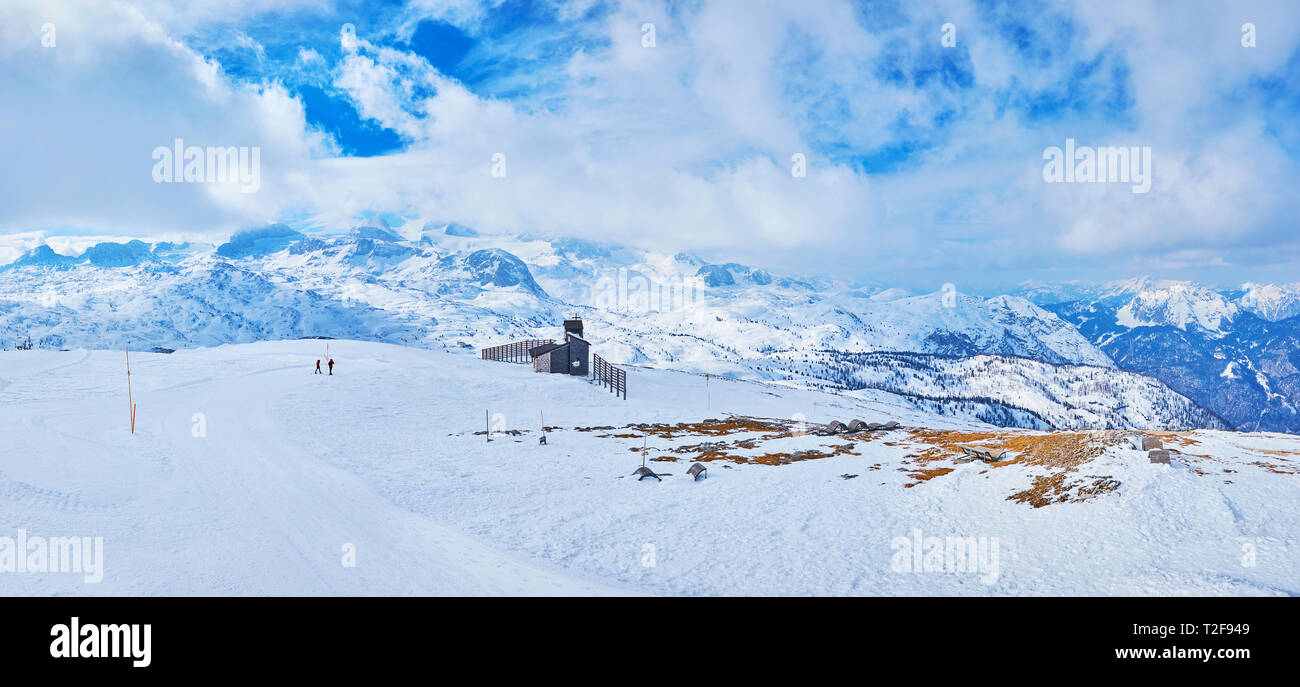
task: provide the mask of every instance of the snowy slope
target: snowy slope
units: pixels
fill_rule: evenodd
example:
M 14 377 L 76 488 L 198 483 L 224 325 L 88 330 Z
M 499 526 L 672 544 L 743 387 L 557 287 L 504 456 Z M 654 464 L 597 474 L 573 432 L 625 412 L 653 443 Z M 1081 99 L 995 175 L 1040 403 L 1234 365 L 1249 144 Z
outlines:
M 122 353 L 101 351 L 4 353 L 0 393 L 3 431 L 9 445 L 0 464 L 0 535 L 103 537 L 104 575 L 101 584 L 84 584 L 81 575 L 0 574 L 0 594 L 271 594 L 604 594 L 629 590 L 580 577 L 511 553 L 397 507 L 359 476 L 330 466 L 312 453 L 278 419 L 276 407 L 290 398 L 278 381 L 292 355 L 263 346 L 261 356 L 218 349 L 167 356 L 144 354 L 133 355 L 134 393 L 140 419 L 134 436 L 127 430 Z M 342 566 L 344 545 L 356 546 L 357 567 Z M 206 437 L 193 436 L 196 412 L 206 417 Z
M 271 342 L 131 356 L 138 431 L 129 435 L 122 353 L 114 351 L 0 351 L 0 429 L 11 448 L 0 455 L 0 536 L 103 536 L 105 575 L 97 586 L 70 574 L 0 573 L 0 594 L 569 594 L 1298 594 L 1300 512 L 1290 506 L 1300 495 L 1296 437 L 1204 431 L 1162 435 L 1182 451 L 1171 466 L 1152 465 L 1117 432 L 1049 433 L 1005 430 L 917 412 L 885 392 L 859 391 L 863 398 L 631 367 L 627 402 L 577 379 L 443 352 L 356 341 L 328 341 L 338 365 L 334 377 L 308 373 L 327 341 Z M 995 564 L 975 571 L 902 569 L 899 550 L 911 538 L 978 538 Z M 905 428 L 875 436 L 803 434 L 799 423 L 854 419 L 898 420 Z M 1004 446 L 1016 454 L 1000 464 L 957 463 L 952 443 Z M 663 482 L 632 480 L 643 442 Z M 706 460 L 709 478 L 696 483 L 683 476 L 693 460 Z M 355 545 L 356 567 L 340 564 L 345 544 Z M 537 443 L 541 412 L 549 429 L 547 445 Z M 490 444 L 482 433 L 485 410 L 495 428 Z M 1243 566 L 1246 544 L 1258 559 Z M 198 412 L 206 431 L 195 437 Z

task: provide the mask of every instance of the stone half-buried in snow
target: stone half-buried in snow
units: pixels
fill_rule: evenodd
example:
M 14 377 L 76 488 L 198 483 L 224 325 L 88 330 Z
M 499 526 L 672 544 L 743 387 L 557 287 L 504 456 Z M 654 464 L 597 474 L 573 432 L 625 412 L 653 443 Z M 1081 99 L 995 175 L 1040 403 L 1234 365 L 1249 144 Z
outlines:
M 1150 463 L 1157 464 L 1171 464 L 1171 452 L 1167 449 L 1153 449 L 1148 452 Z

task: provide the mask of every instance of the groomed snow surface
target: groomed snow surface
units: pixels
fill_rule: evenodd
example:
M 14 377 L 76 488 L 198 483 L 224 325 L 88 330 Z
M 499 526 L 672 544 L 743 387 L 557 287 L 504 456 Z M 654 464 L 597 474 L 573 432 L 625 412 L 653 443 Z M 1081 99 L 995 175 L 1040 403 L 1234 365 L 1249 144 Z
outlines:
M 385 344 L 330 340 L 335 376 L 310 373 L 328 342 L 305 339 L 131 355 L 132 389 L 139 415 L 131 435 L 123 351 L 0 351 L 0 537 L 103 537 L 103 579 L 92 584 L 76 573 L 6 571 L 0 549 L 0 595 L 147 595 L 670 594 L 747 595 L 1300 594 L 1300 443 L 1295 436 L 1201 431 L 1168 437 L 1187 452 L 1168 465 L 1150 464 L 1145 452 L 1113 444 L 1071 475 L 1119 481 L 1114 491 L 1036 508 L 1007 498 L 1032 487 L 1042 465 L 961 463 L 945 458 L 918 465 L 918 435 L 903 429 L 866 438 L 805 436 L 763 439 L 758 435 L 647 437 L 630 423 L 691 423 L 734 416 L 823 422 L 856 419 L 951 431 L 991 429 L 900 408 L 884 393 L 853 397 L 645 368 L 629 368 L 626 402 L 580 378 L 533 373 L 531 367 Z M 755 460 L 709 460 L 706 480 L 691 481 L 680 446 L 749 439 L 757 448 L 721 450 Z M 852 443 L 852 448 L 832 457 L 764 463 L 757 458 Z M 660 482 L 633 478 L 645 443 L 654 470 L 669 474 Z M 952 556 L 958 536 L 979 553 L 968 567 Z M 540 412 L 553 431 L 539 444 Z

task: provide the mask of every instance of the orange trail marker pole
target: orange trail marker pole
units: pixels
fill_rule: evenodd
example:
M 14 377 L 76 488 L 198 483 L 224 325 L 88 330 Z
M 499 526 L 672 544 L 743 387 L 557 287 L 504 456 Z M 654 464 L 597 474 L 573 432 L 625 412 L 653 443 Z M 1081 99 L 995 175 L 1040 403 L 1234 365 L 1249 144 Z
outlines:
M 126 347 L 126 360 L 127 370 L 128 392 L 128 398 L 131 422 L 131 433 L 134 434 L 135 410 L 135 405 L 132 398 L 129 361 L 129 347 Z

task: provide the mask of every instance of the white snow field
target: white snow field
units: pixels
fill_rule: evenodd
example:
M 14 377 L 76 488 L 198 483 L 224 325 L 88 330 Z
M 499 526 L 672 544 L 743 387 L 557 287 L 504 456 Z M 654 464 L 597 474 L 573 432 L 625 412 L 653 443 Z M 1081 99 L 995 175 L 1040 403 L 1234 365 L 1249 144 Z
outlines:
M 139 415 L 131 435 L 123 351 L 0 351 L 0 595 L 554 595 L 619 594 L 760 595 L 919 595 L 1125 594 L 1296 595 L 1300 589 L 1300 436 L 1207 431 L 1160 434 L 1176 452 L 1170 465 L 1153 464 L 1120 432 L 1037 432 L 999 429 L 907 410 L 881 391 L 841 395 L 632 366 L 626 402 L 581 378 L 533 373 L 532 367 L 380 343 L 329 341 L 335 376 L 310 373 L 327 342 L 303 339 L 131 355 L 132 391 Z M 21 537 L 103 537 L 102 582 L 74 572 L 28 572 L 5 566 L 3 542 Z M 828 436 L 802 433 L 798 421 L 900 421 L 895 431 Z M 1003 463 L 958 462 L 957 443 L 1012 449 Z M 643 446 L 662 482 L 634 478 Z M 708 478 L 696 482 L 684 474 L 694 459 L 704 460 Z M 538 443 L 541 411 L 550 427 L 545 445 Z M 632 423 L 665 423 L 668 427 L 626 428 Z

